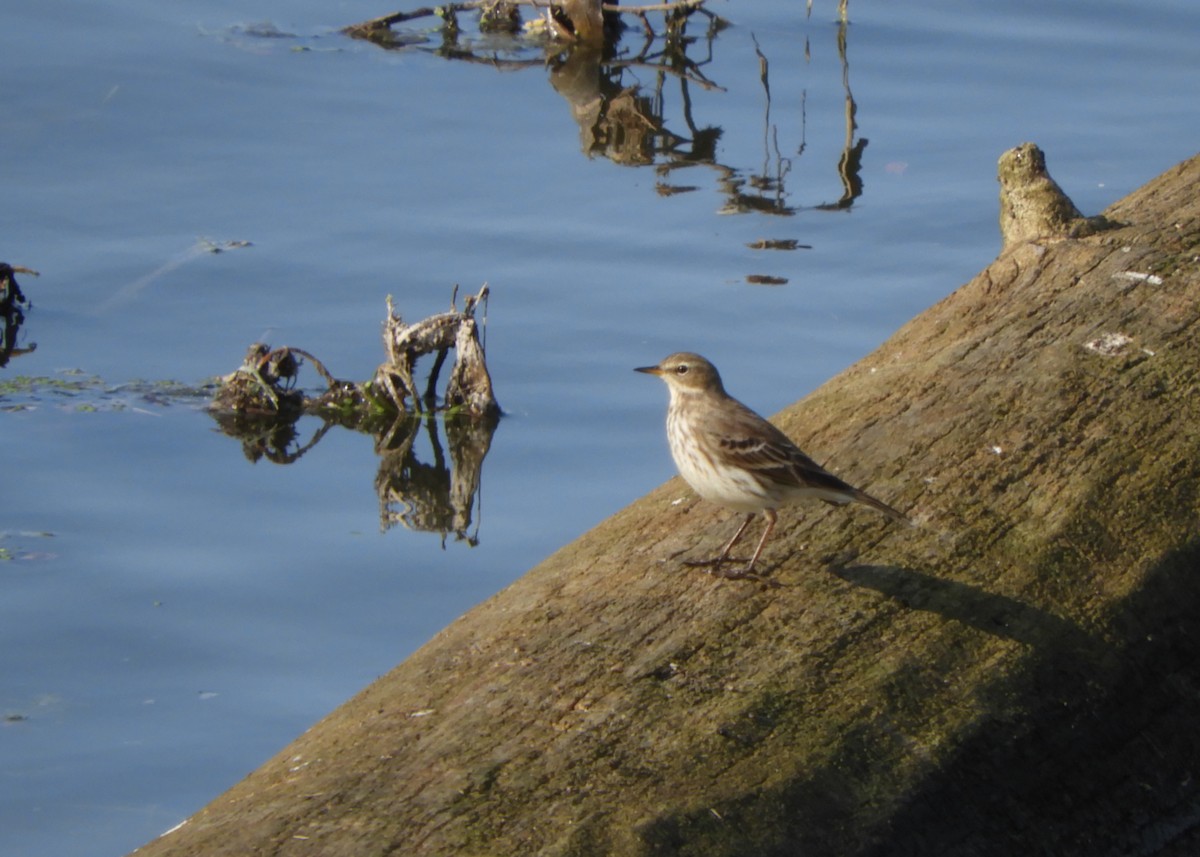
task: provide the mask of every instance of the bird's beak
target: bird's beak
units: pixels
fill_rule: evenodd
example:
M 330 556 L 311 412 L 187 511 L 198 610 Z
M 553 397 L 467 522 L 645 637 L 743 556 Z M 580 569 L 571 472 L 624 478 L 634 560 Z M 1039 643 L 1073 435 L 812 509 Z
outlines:
M 35 270 L 22 266 L 12 266 L 12 270 L 17 273 L 23 273 L 30 274 L 34 276 L 40 276 L 40 273 Z
M 633 371 L 661 376 L 663 374 L 663 370 L 658 366 L 648 366 L 646 367 L 638 367 Z

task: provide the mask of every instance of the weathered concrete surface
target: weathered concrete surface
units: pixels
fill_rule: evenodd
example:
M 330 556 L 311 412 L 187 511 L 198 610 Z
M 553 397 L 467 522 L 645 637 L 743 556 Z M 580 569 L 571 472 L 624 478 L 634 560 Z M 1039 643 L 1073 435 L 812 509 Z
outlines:
M 710 553 L 735 522 L 673 481 L 610 519 L 444 630 L 420 651 L 325 719 L 175 832 L 144 847 L 146 855 L 829 855 L 1192 854 L 1200 852 L 1200 193 L 1200 158 L 1192 158 L 1105 212 L 1126 227 L 1077 240 L 1014 244 L 977 277 L 902 329 L 880 349 L 777 418 L 807 452 L 843 464 L 842 476 L 910 514 L 920 525 L 907 530 L 866 509 L 786 511 L 763 559 L 780 588 L 715 579 L 679 565 L 679 553 Z

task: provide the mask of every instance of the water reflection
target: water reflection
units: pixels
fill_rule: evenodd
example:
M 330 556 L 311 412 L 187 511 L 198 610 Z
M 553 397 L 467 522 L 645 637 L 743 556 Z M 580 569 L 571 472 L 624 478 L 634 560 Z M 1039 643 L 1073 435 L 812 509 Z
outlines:
M 371 435 L 380 460 L 374 483 L 379 502 L 381 530 L 385 531 L 399 524 L 410 530 L 437 533 L 474 546 L 479 543 L 477 505 L 483 465 L 500 419 L 495 415 L 474 416 L 462 413 L 439 416 L 432 413 L 399 415 L 389 423 L 376 420 L 353 421 L 347 424 L 331 419 L 322 422 L 306 441 L 301 441 L 297 420 L 284 417 L 213 410 L 212 415 L 222 433 L 239 441 L 245 458 L 252 463 L 263 461 L 284 465 L 295 464 L 335 427 L 349 428 Z M 433 460 L 422 461 L 415 446 L 423 428 Z M 439 434 L 439 425 L 444 426 L 445 444 Z
M 494 416 L 479 418 L 457 415 L 440 420 L 428 414 L 402 421 L 385 433 L 376 436 L 375 448 L 381 459 L 374 486 L 379 500 L 381 530 L 387 531 L 398 523 L 411 530 L 441 533 L 443 539 L 449 534 L 473 547 L 479 543 L 477 517 L 473 533 L 471 527 L 478 497 L 483 461 L 489 450 L 498 421 Z M 420 462 L 414 449 L 414 443 L 423 427 L 434 459 L 429 463 Z M 444 425 L 449 456 L 449 464 L 437 431 L 439 423 Z
M 857 107 L 851 90 L 849 76 L 849 65 L 847 57 L 847 30 L 843 7 L 843 17 L 838 29 L 837 39 L 838 53 L 842 68 L 842 82 L 845 94 L 845 135 L 843 149 L 837 168 L 844 190 L 842 197 L 834 203 L 818 205 L 817 209 L 828 210 L 847 210 L 863 191 L 863 183 L 861 177 L 862 155 L 868 143 L 866 138 L 855 138 L 857 127 L 856 117 Z
M 839 198 L 797 205 L 787 185 L 794 159 L 805 154 L 806 91 L 802 92 L 800 141 L 790 145 L 782 143 L 773 116 L 769 57 L 754 39 L 762 97 L 762 160 L 755 166 L 721 163 L 717 147 L 724 129 L 696 119 L 692 89 L 726 91 L 706 73 L 726 22 L 696 2 L 684 8 L 677 5 L 664 12 L 663 23 L 656 31 L 644 12 L 625 6 L 626 21 L 636 14 L 641 25 L 641 46 L 627 46 L 638 37 L 638 27 L 613 26 L 613 6 L 605 14 L 604 38 L 554 38 L 554 16 L 547 12 L 544 28 L 527 21 L 521 28 L 515 5 L 504 6 L 503 38 L 496 37 L 491 19 L 484 13 L 476 31 L 467 33 L 462 13 L 480 7 L 483 0 L 393 14 L 344 29 L 348 35 L 369 40 L 385 48 L 427 50 L 447 59 L 483 64 L 499 69 L 548 68 L 551 87 L 564 98 L 579 129 L 579 147 L 587 157 L 602 157 L 623 165 L 655 168 L 655 192 L 663 196 L 696 191 L 697 184 L 674 181 L 676 171 L 701 166 L 716 173 L 716 185 L 724 199 L 718 210 L 723 214 L 761 214 L 788 217 L 802 210 L 847 211 L 863 193 L 862 163 L 868 139 L 858 136 L 857 107 L 851 87 L 848 57 L 848 24 L 844 2 L 840 7 L 835 39 L 844 95 L 844 134 L 835 171 L 843 190 Z M 437 13 L 442 16 L 441 45 L 419 45 L 392 27 Z M 599 24 L 563 5 L 562 11 L 592 32 Z M 795 241 L 767 245 L 761 249 L 797 249 L 808 246 Z M 778 278 L 754 273 L 755 281 L 779 285 Z M 806 62 L 812 54 L 806 37 L 804 51 Z M 653 84 L 643 85 L 649 71 L 654 77 Z
M 335 423 L 325 421 L 307 442 L 300 443 L 296 420 L 299 414 L 290 418 L 213 409 L 209 411 L 222 433 L 241 442 L 243 454 L 247 461 L 254 463 L 264 460 L 276 464 L 293 464 L 318 443 Z

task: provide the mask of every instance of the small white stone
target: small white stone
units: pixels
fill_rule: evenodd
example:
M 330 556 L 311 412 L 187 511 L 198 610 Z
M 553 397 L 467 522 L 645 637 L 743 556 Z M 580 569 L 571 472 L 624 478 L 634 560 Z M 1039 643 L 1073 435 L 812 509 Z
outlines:
M 1118 354 L 1134 340 L 1123 333 L 1106 333 L 1101 336 L 1085 343 L 1084 348 L 1106 356 L 1113 356 Z

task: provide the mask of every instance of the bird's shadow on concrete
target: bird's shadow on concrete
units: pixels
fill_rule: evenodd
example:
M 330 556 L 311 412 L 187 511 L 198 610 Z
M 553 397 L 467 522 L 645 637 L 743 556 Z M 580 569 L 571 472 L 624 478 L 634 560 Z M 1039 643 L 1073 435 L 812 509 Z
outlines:
M 995 594 L 969 584 L 937 577 L 915 569 L 891 566 L 829 564 L 826 571 L 852 584 L 873 590 L 911 609 L 930 612 L 989 634 L 1038 648 L 1073 648 L 1098 654 L 1102 644 L 1071 620 L 1008 596 Z

